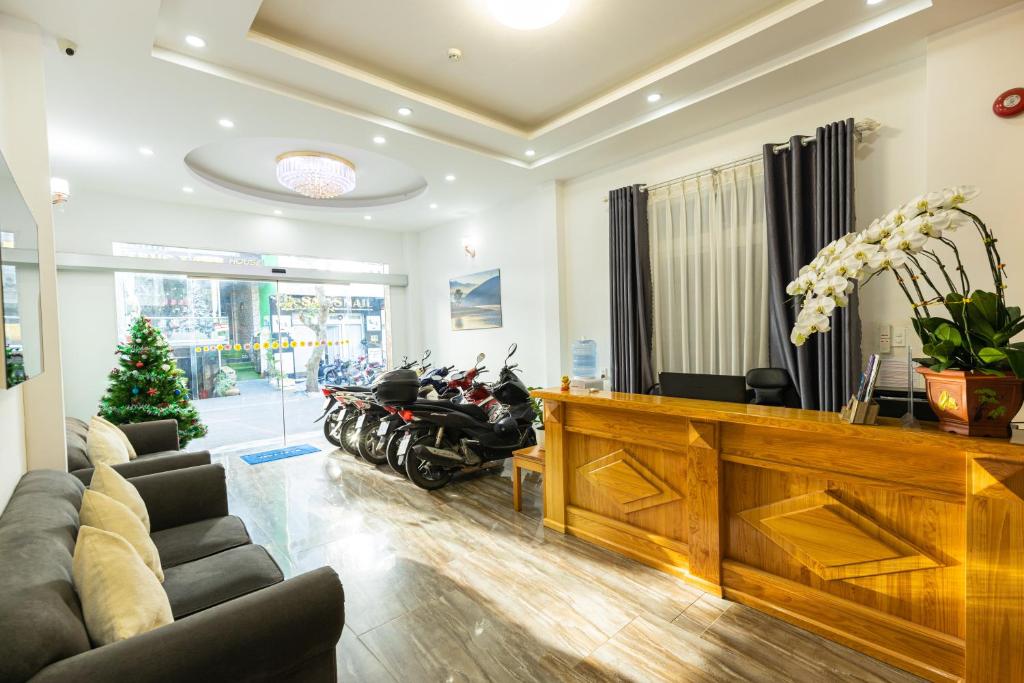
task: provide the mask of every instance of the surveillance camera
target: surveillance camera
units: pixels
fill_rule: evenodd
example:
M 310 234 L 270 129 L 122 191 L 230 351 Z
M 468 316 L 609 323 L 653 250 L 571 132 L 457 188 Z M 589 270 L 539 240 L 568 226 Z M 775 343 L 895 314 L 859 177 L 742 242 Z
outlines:
M 58 39 L 58 47 L 64 54 L 70 57 L 74 56 L 77 52 L 78 48 L 77 44 L 67 39 Z

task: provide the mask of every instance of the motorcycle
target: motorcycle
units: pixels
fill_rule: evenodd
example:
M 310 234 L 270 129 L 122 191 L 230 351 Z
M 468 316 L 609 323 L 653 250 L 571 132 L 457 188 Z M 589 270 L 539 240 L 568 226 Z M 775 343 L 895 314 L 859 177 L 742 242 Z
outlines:
M 518 365 L 508 363 L 518 348 L 514 343 L 510 348 L 498 380 L 490 389 L 491 396 L 480 405 L 470 402 L 461 403 L 450 401 L 422 402 L 401 400 L 408 398 L 403 377 L 399 371 L 383 376 L 375 391 L 376 398 L 399 408 L 399 414 L 408 421 L 398 447 L 398 455 L 405 455 L 405 467 L 408 478 L 421 488 L 432 490 L 444 487 L 459 470 L 510 457 L 515 450 L 537 444 L 533 428 L 534 414 L 528 389 L 516 374 Z M 482 394 L 487 388 L 474 384 L 472 389 Z M 394 386 L 385 392 L 389 383 Z

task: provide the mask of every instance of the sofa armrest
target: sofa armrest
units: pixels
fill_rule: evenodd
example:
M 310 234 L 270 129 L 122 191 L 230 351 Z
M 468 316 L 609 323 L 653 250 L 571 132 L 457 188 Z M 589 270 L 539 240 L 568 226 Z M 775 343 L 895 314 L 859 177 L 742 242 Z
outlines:
M 197 451 L 198 452 L 168 454 L 163 456 L 137 458 L 129 462 L 113 465 L 112 468 L 123 476 L 129 478 L 203 465 L 210 465 L 211 457 L 209 451 Z M 95 468 L 90 467 L 71 472 L 87 485 L 90 484 Z
M 275 681 L 303 668 L 303 664 L 330 652 L 331 659 L 344 625 L 344 595 L 341 583 L 333 569 L 324 567 L 186 617 L 138 636 L 87 651 L 47 666 L 32 679 L 33 683 L 130 680 L 134 683 L 157 683 L 205 681 Z M 335 681 L 336 670 L 332 666 L 329 681 Z
M 142 455 L 164 451 L 175 451 L 180 449 L 177 420 L 172 419 L 117 425 L 126 434 L 137 454 Z
M 203 465 L 182 469 L 130 478 L 130 482 L 135 486 L 146 505 L 150 519 L 151 531 L 158 531 L 207 519 L 222 517 L 228 515 L 228 507 L 225 471 L 221 465 Z

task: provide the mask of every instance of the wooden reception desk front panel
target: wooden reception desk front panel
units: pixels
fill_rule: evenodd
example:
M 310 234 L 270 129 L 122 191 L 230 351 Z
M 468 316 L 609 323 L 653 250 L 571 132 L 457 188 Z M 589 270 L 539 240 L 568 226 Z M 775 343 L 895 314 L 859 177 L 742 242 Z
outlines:
M 592 393 L 543 390 L 546 435 L 544 497 L 545 526 L 576 536 L 681 577 L 703 589 L 763 611 L 929 679 L 939 681 L 1024 681 L 1024 448 L 995 440 L 948 435 L 929 428 L 910 432 L 893 425 L 851 426 L 829 413 L 605 392 Z

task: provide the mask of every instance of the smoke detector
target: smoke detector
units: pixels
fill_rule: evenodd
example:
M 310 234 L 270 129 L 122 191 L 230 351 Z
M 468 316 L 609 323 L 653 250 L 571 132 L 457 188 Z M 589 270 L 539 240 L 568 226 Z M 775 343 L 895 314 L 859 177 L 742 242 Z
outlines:
M 447 55 L 449 62 L 456 63 L 462 61 L 463 55 L 462 50 L 452 47 L 454 48 L 449 48 Z

